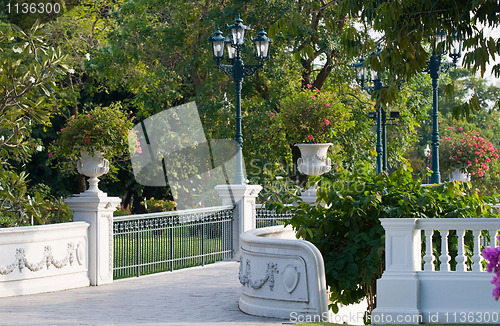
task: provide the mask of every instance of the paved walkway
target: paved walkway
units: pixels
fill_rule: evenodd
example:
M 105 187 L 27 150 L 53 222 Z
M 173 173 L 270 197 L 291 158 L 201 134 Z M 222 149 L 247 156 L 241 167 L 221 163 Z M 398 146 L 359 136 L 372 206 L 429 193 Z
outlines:
M 225 326 L 292 325 L 290 321 L 271 318 L 256 317 L 245 314 L 238 309 L 238 302 L 240 291 L 240 285 L 237 277 L 239 265 L 237 262 L 221 262 L 215 264 L 136 278 L 120 280 L 108 285 L 26 296 L 0 298 L 0 325 L 112 325 L 221 325 Z

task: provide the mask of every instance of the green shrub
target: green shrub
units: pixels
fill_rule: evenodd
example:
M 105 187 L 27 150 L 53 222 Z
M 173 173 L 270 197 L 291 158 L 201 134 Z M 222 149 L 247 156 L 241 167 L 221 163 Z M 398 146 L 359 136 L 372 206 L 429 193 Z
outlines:
M 129 208 L 122 205 L 115 210 L 113 214 L 114 217 L 121 216 L 130 215 L 132 214 L 130 209 Z
M 72 222 L 73 214 L 68 205 L 64 202 L 62 198 L 51 198 L 50 200 L 46 199 L 41 203 L 40 208 L 40 212 L 41 224 L 50 224 L 59 223 Z
M 148 200 L 144 200 L 146 201 L 140 203 L 145 206 L 146 210 L 147 213 L 162 212 L 167 211 L 171 211 L 175 210 L 176 206 L 177 205 L 175 201 L 168 200 L 156 199 L 153 197 Z
M 318 197 L 325 205 L 309 205 L 294 195 L 290 195 L 289 202 L 296 202 L 295 206 L 286 206 L 282 203 L 275 203 L 274 208 L 280 211 L 292 211 L 295 215 L 289 222 L 297 232 L 297 236 L 313 243 L 322 253 L 324 260 L 327 285 L 330 289 L 331 308 L 336 312 L 340 304 L 347 305 L 359 302 L 366 297 L 368 301 L 368 309 L 370 313 L 375 307 L 375 288 L 376 280 L 381 277 L 384 267 L 384 230 L 380 223 L 380 218 L 445 218 L 498 217 L 487 203 L 498 203 L 498 197 L 480 197 L 469 183 L 453 182 L 432 186 L 422 186 L 425 176 L 421 175 L 414 180 L 411 167 L 406 165 L 389 175 L 382 173 L 377 176 L 368 163 L 357 164 L 353 171 L 340 168 L 332 179 L 322 179 L 318 185 Z

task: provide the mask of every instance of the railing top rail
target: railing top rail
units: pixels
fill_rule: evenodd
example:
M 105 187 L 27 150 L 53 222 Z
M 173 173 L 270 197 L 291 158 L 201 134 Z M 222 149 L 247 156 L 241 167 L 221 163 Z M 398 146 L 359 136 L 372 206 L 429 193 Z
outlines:
M 183 210 L 171 211 L 152 213 L 143 214 L 127 215 L 123 216 L 113 217 L 113 222 L 132 221 L 132 220 L 149 219 L 162 217 L 175 216 L 180 216 L 200 214 L 207 214 L 212 213 L 219 212 L 224 210 L 233 209 L 233 205 L 226 205 L 224 206 L 218 206 L 202 208 L 191 209 Z
M 455 230 L 459 229 L 464 230 L 479 230 L 500 229 L 500 218 L 422 218 L 416 220 L 416 229 L 446 229 Z

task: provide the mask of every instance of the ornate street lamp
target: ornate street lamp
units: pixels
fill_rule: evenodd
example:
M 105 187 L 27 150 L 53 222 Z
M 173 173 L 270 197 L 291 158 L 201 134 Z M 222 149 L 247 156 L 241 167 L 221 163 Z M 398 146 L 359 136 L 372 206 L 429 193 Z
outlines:
M 432 80 L 433 96 L 433 101 L 432 120 L 433 128 L 431 136 L 432 158 L 432 172 L 430 182 L 432 184 L 439 184 L 441 181 L 439 162 L 439 140 L 440 142 L 438 126 L 438 95 L 439 77 L 442 71 L 446 71 L 451 67 L 455 67 L 461 55 L 461 42 L 453 42 L 453 46 L 450 52 L 450 56 L 453 60 L 452 63 L 442 62 L 442 55 L 446 55 L 446 51 L 440 50 L 439 46 L 445 41 L 446 37 L 445 31 L 441 30 L 436 33 L 432 54 L 428 62 L 428 65 L 426 70 L 429 74 Z
M 365 66 L 364 58 L 360 58 L 358 63 L 354 64 L 357 74 L 357 81 L 363 89 L 367 91 L 370 94 L 375 91 L 380 91 L 382 88 L 382 84 L 377 73 L 373 71 L 370 71 L 372 86 L 366 85 L 367 80 L 367 70 Z M 383 168 L 383 154 L 384 152 L 382 140 L 382 113 L 383 109 L 381 104 L 378 102 L 378 109 L 376 113 L 377 128 L 376 130 L 377 136 L 376 151 L 377 153 L 376 170 L 377 175 L 382 172 Z
M 241 19 L 237 18 L 234 24 L 228 27 L 231 31 L 231 37 L 224 38 L 219 28 L 209 40 L 212 44 L 214 58 L 217 63 L 217 67 L 229 76 L 233 77 L 235 83 L 236 99 L 236 131 L 235 135 L 236 147 L 236 162 L 234 179 L 233 184 L 244 184 L 242 147 L 243 145 L 243 137 L 241 129 L 241 92 L 243 79 L 248 76 L 252 75 L 258 70 L 264 68 L 264 61 L 269 58 L 269 46 L 272 41 L 263 30 L 259 32 L 257 37 L 252 40 L 256 48 L 256 58 L 259 64 L 255 65 L 244 65 L 241 56 L 241 52 L 245 44 L 245 31 L 250 28 L 244 25 Z M 232 64 L 228 65 L 220 64 L 224 56 L 224 46 L 227 46 L 228 58 Z
M 377 121 L 377 145 L 376 143 L 377 158 L 376 169 L 378 174 L 383 171 L 388 171 L 387 156 L 387 148 L 386 125 L 387 120 L 395 120 L 399 118 L 399 111 L 390 112 L 388 119 L 386 112 L 379 103 L 377 112 L 370 112 L 369 117 Z M 372 83 L 372 86 L 365 85 L 368 80 L 366 76 L 368 72 L 366 68 L 364 58 L 360 58 L 358 63 L 354 64 L 357 74 L 357 81 L 363 89 L 367 91 L 370 94 L 375 91 L 379 91 L 383 87 L 379 78 L 379 74 L 374 71 L 370 71 L 370 79 Z

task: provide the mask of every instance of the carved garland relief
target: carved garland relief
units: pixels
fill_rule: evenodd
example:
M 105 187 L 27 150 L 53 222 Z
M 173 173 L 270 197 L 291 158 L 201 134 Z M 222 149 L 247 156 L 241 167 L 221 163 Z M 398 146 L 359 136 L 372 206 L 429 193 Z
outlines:
M 266 268 L 265 277 L 259 280 L 253 280 L 251 273 L 251 266 L 250 259 L 246 259 L 245 264 L 245 271 L 243 271 L 243 260 L 240 256 L 239 279 L 240 283 L 245 286 L 249 286 L 254 289 L 258 289 L 262 288 L 264 284 L 268 283 L 271 291 L 273 290 L 275 283 L 275 274 L 280 274 L 281 281 L 284 287 L 290 294 L 295 291 L 299 282 L 300 278 L 300 273 L 295 265 L 291 264 L 287 264 L 281 271 L 282 272 L 278 271 L 278 267 L 277 263 L 272 262 L 268 263 Z
M 61 260 L 57 260 L 53 257 L 52 248 L 50 245 L 44 246 L 44 256 L 40 262 L 32 263 L 27 260 L 25 250 L 21 248 L 16 249 L 15 260 L 12 264 L 5 266 L 0 266 L 0 275 L 7 275 L 13 272 L 17 267 L 20 273 L 26 267 L 29 271 L 35 272 L 40 271 L 45 265 L 47 269 L 52 265 L 58 269 L 65 267 L 69 263 L 71 266 L 76 258 L 80 266 L 82 265 L 84 260 L 79 252 L 83 245 L 82 243 L 79 243 L 77 248 L 73 242 L 67 244 L 67 255 Z

